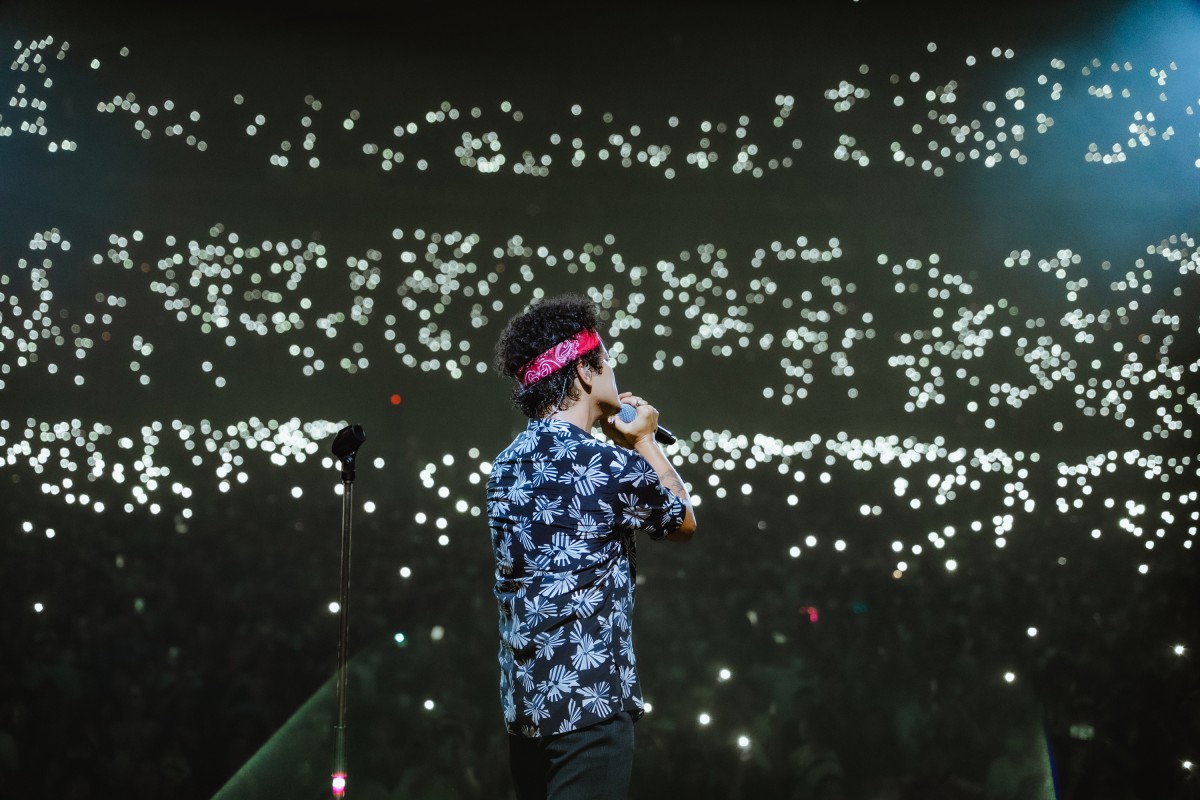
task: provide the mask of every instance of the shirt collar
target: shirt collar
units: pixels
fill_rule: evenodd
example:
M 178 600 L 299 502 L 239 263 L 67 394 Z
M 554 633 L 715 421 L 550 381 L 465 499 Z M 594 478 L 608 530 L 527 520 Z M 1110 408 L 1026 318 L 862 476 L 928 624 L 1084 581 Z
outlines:
M 560 419 L 547 418 L 543 419 L 530 419 L 527 426 L 527 430 L 537 433 L 547 432 L 556 433 L 566 433 L 576 439 L 589 439 L 594 438 L 588 433 L 572 423 Z

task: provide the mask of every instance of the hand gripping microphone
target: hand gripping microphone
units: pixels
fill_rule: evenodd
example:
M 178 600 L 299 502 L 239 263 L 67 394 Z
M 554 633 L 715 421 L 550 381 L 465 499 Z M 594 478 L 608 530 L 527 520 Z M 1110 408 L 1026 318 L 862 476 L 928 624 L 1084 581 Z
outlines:
M 655 439 L 660 443 L 666 445 L 674 444 L 676 441 L 676 436 L 666 428 L 660 425 L 656 429 L 654 435 Z M 629 423 L 635 420 L 637 416 L 637 410 L 632 404 L 622 403 L 618 415 L 619 419 L 625 423 Z

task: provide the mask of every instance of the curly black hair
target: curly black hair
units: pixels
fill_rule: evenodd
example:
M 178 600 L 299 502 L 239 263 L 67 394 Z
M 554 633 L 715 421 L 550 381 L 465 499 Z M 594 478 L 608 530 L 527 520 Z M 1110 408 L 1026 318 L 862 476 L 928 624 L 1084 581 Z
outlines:
M 542 353 L 583 330 L 599 331 L 600 319 L 598 308 L 587 298 L 576 295 L 563 295 L 536 302 L 524 312 L 510 319 L 495 347 L 494 370 L 501 375 L 515 380 L 520 369 Z M 516 385 L 512 394 L 513 405 L 529 418 L 541 418 L 578 400 L 581 396 L 574 383 L 576 365 L 581 362 L 598 372 L 603 370 L 604 350 L 596 348 L 565 365 L 549 376 L 526 388 Z

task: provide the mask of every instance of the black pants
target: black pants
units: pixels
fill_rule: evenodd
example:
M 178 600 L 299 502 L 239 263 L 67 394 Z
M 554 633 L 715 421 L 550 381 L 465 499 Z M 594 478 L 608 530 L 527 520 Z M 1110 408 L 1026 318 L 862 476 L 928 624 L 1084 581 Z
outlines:
M 569 733 L 537 738 L 528 738 L 510 735 L 510 767 L 518 800 L 625 800 L 629 788 L 634 748 L 633 719 L 629 712 L 622 711 L 605 722 Z

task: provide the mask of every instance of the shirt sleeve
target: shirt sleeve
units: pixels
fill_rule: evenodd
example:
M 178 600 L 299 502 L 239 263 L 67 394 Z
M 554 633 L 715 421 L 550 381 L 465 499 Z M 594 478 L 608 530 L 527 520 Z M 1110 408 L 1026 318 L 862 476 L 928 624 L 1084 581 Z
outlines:
M 662 484 L 656 472 L 646 459 L 635 452 L 625 454 L 614 462 L 616 480 L 610 484 L 613 488 L 611 498 L 614 528 L 629 531 L 639 531 L 647 534 L 653 539 L 662 539 L 679 528 L 684 521 L 686 510 L 684 502 Z

